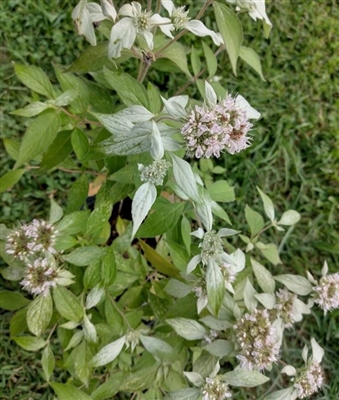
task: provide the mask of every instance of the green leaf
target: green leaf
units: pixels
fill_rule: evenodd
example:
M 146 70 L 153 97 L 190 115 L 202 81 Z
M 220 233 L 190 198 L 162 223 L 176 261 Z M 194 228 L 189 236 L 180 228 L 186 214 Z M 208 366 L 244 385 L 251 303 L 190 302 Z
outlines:
M 230 356 L 234 350 L 234 345 L 230 342 L 226 340 L 217 339 L 212 342 L 207 344 L 204 348 L 207 351 L 211 354 L 217 357 L 222 358 L 220 357 Z
M 87 211 L 76 211 L 69 214 L 63 217 L 63 219 L 58 223 L 57 228 L 58 232 L 62 233 L 64 235 L 70 235 L 82 232 L 84 233 L 86 228 L 88 218 L 90 214 L 90 210 L 85 210 Z
M 67 204 L 66 213 L 68 214 L 74 211 L 78 211 L 84 204 L 88 194 L 88 179 L 86 175 L 84 174 L 79 177 L 74 183 L 68 193 L 68 200 Z
M 110 249 L 105 256 L 102 257 L 101 272 L 101 281 L 100 279 L 101 284 L 105 287 L 107 287 L 111 286 L 114 282 L 116 278 L 117 272 L 116 260 L 115 259 L 114 252 Z
M 105 346 L 95 355 L 91 361 L 91 365 L 95 367 L 97 367 L 105 365 L 113 361 L 120 353 L 125 343 L 125 336 L 124 336 L 119 339 Z
M 115 72 L 108 69 L 104 67 L 103 71 L 106 79 L 109 84 L 117 93 L 123 102 L 126 106 L 139 105 L 144 105 L 148 110 L 149 104 L 148 99 L 147 92 L 143 85 L 135 79 L 130 75 L 126 73 L 120 72 Z
M 10 266 L 1 270 L 1 275 L 2 275 L 4 279 L 12 281 L 18 281 L 22 279 L 25 273 L 25 268 L 21 267 Z
M 176 225 L 182 213 L 186 203 L 171 203 L 163 198 L 159 198 L 154 204 L 152 208 L 153 212 L 149 215 L 136 233 L 136 237 L 142 238 L 146 238 L 153 237 L 164 234 L 171 229 Z
M 175 279 L 171 279 L 168 283 L 164 289 L 166 293 L 170 294 L 171 296 L 181 298 L 186 296 L 192 291 L 192 287 L 181 282 Z
M 43 332 L 44 333 L 50 322 L 53 312 L 53 304 L 51 294 L 47 293 L 46 297 L 41 295 L 32 301 L 28 309 L 27 316 L 27 325 L 30 332 L 39 337 Z
M 117 371 L 107 379 L 104 383 L 97 387 L 91 395 L 92 400 L 98 400 L 111 399 L 115 398 L 113 396 L 118 393 L 122 382 L 124 377 L 124 372 L 122 371 Z
M 274 205 L 271 199 L 263 192 L 257 187 L 257 189 L 260 195 L 264 205 L 264 209 L 267 216 L 270 220 L 272 223 L 275 219 L 275 214 Z
M 14 69 L 17 76 L 23 84 L 35 92 L 43 95 L 49 98 L 54 98 L 54 91 L 52 85 L 47 76 L 42 69 L 34 66 L 27 66 L 18 64 L 14 64 Z
M 263 81 L 265 81 L 265 79 L 263 75 L 261 62 L 259 57 L 257 53 L 252 49 L 248 47 L 241 46 L 239 54 L 239 57 L 249 65 L 253 70 L 257 72 Z
M 257 242 L 255 246 L 256 246 L 267 259 L 275 265 L 282 264 L 282 262 L 279 255 L 278 249 L 276 245 L 272 243 L 268 244 L 265 244 L 261 242 Z
M 89 265 L 86 269 L 84 274 L 83 281 L 84 286 L 86 289 L 95 287 L 100 280 L 101 278 L 101 261 L 97 259 L 89 264 Z
M 42 154 L 53 142 L 56 136 L 60 126 L 60 116 L 58 111 L 48 110 L 36 118 L 29 126 L 24 136 L 20 146 L 19 155 L 14 167 L 16 168 L 29 161 L 38 155 Z
M 92 239 L 96 239 L 100 234 L 102 230 L 104 225 L 109 219 L 112 213 L 112 209 L 113 205 L 110 199 L 99 203 L 98 205 L 96 204 L 94 211 L 90 215 L 88 219 L 87 226 L 86 235 L 90 235 Z
M 10 335 L 11 337 L 16 336 L 20 334 L 26 330 L 27 326 L 26 318 L 27 312 L 27 307 L 16 312 L 10 321 Z
M 158 253 L 151 247 L 144 242 L 140 240 L 139 239 L 139 243 L 144 253 L 145 258 L 150 262 L 153 267 L 161 273 L 168 276 L 172 277 L 176 277 L 180 276 L 180 272 L 176 269 L 174 265 L 169 262 Z
M 158 338 L 141 335 L 140 338 L 141 341 L 146 350 L 152 354 L 152 355 L 161 360 L 168 361 L 174 361 L 177 356 L 173 348 L 166 342 Z
M 152 113 L 156 115 L 156 114 L 160 113 L 162 106 L 161 98 L 160 95 L 159 90 L 150 82 L 149 81 L 147 87 L 148 99 L 149 97 L 150 110 Z
M 43 370 L 45 375 L 45 379 L 49 382 L 50 378 L 55 366 L 55 360 L 53 352 L 50 346 L 48 345 L 43 351 L 42 355 L 42 359 L 41 361 Z
M 6 310 L 12 311 L 17 310 L 25 306 L 31 302 L 22 295 L 22 294 L 10 291 L 1 291 L 0 294 L 0 307 Z
M 310 282 L 305 278 L 301 276 L 297 275 L 288 274 L 284 274 L 284 275 L 275 276 L 274 279 L 279 282 L 286 286 L 289 290 L 301 296 L 305 296 L 309 295 L 312 291 L 312 286 Z
M 216 57 L 212 50 L 209 46 L 207 46 L 205 42 L 202 42 L 205 59 L 207 64 L 207 68 L 209 73 L 209 77 L 210 79 L 213 78 L 217 70 L 218 64 L 217 58 Z
M 5 191 L 15 185 L 26 171 L 25 169 L 18 169 L 16 170 L 10 171 L 4 174 L 0 179 L 0 193 Z
M 236 77 L 237 75 L 236 70 L 237 64 L 237 60 L 239 56 L 241 45 L 243 41 L 243 32 L 242 25 L 236 14 L 232 10 L 226 6 L 218 2 L 214 2 L 213 4 L 215 15 L 216 20 L 219 31 L 221 33 L 232 67 L 233 72 Z
M 264 225 L 264 221 L 261 215 L 255 211 L 247 205 L 246 204 L 245 211 L 245 217 L 247 222 L 250 228 L 252 238 L 253 237 L 263 229 Z
M 49 221 L 53 224 L 61 219 L 63 215 L 63 209 L 57 204 L 53 198 L 51 198 L 51 205 L 50 210 Z
M 73 149 L 79 161 L 80 160 L 81 161 L 89 151 L 89 144 L 88 139 L 84 132 L 77 128 L 73 130 L 71 137 L 71 141 Z
M 68 72 L 85 73 L 92 72 L 100 70 L 105 66 L 109 67 L 114 65 L 111 60 L 107 57 L 107 52 L 108 42 L 107 41 L 100 43 L 95 46 L 90 46 L 75 60 L 71 66 L 67 71 Z
M 191 319 L 181 318 L 174 318 L 170 319 L 165 320 L 174 330 L 178 335 L 188 340 L 200 340 L 204 338 L 208 333 L 206 329 L 200 324 L 196 321 Z
M 223 375 L 223 379 L 229 384 L 233 386 L 242 387 L 247 387 L 251 388 L 265 383 L 271 379 L 260 373 L 259 371 L 242 369 L 243 368 L 238 368 L 233 371 L 228 372 Z
M 55 167 L 64 161 L 68 157 L 72 150 L 72 145 L 70 140 L 72 131 L 62 131 L 57 134 L 55 139 L 43 155 L 40 167 L 39 173 L 42 173 Z
M 63 384 L 55 382 L 50 382 L 50 386 L 52 387 L 59 399 L 60 400 L 91 400 L 91 397 L 83 392 L 79 389 L 73 386 L 67 384 Z
M 12 115 L 16 115 L 20 116 L 27 117 L 27 118 L 35 116 L 39 114 L 45 110 L 50 107 L 48 104 L 40 102 L 34 102 L 29 104 L 22 109 L 18 109 L 9 113 Z
M 225 291 L 225 287 L 224 278 L 218 264 L 212 260 L 208 264 L 205 277 L 206 281 L 206 285 L 207 293 L 208 300 L 216 316 L 217 315 L 223 300 Z
M 188 254 L 190 254 L 191 243 L 192 237 L 190 233 L 191 233 L 191 225 L 189 221 L 186 217 L 183 217 L 181 221 L 181 235 L 186 248 Z
M 80 322 L 83 318 L 83 309 L 77 297 L 69 290 L 62 286 L 56 286 L 53 290 L 53 295 L 55 306 L 60 315 L 65 318 L 72 321 Z
M 20 346 L 24 349 L 28 351 L 32 351 L 35 352 L 39 350 L 46 345 L 46 341 L 41 338 L 39 338 L 31 336 L 24 336 L 20 337 L 13 337 L 12 339 Z
M 215 182 L 210 186 L 209 186 L 207 190 L 213 200 L 217 202 L 231 202 L 235 201 L 234 187 L 229 186 L 228 182 L 224 180 L 219 180 Z
M 297 211 L 293 210 L 289 210 L 285 212 L 284 212 L 281 218 L 277 223 L 279 225 L 284 225 L 288 226 L 296 224 L 300 219 L 300 215 Z
M 189 163 L 173 154 L 171 154 L 172 159 L 173 163 L 173 172 L 175 180 L 181 191 L 194 201 L 199 202 L 200 198 L 197 185 L 195 179 L 193 171 Z
M 20 143 L 12 139 L 8 138 L 4 138 L 3 141 L 6 151 L 12 159 L 17 160 L 19 155 L 20 145 Z
M 197 51 L 192 45 L 191 50 L 191 58 L 192 70 L 193 68 L 194 75 L 198 75 L 201 69 L 201 63 L 200 58 Z
M 151 208 L 156 199 L 157 195 L 157 191 L 155 185 L 149 182 L 145 182 L 138 188 L 134 196 L 132 203 L 132 218 L 133 222 L 132 239 Z
M 168 400 L 172 399 L 173 400 L 196 400 L 200 397 L 201 393 L 200 389 L 196 388 L 190 388 L 186 389 L 183 389 L 171 392 L 168 395 Z
M 251 263 L 253 271 L 256 277 L 258 283 L 260 287 L 263 291 L 264 292 L 273 294 L 275 290 L 275 282 L 271 273 L 263 266 L 251 257 Z
M 265 400 L 295 400 L 295 395 L 294 397 L 293 393 L 295 389 L 294 386 L 292 386 L 286 389 L 280 390 L 279 390 L 270 394 L 263 399 Z
M 187 60 L 186 51 L 185 47 L 179 42 L 174 42 L 168 47 L 156 55 L 158 59 L 166 58 L 172 62 L 183 72 L 190 78 L 193 78 L 188 68 Z M 157 47 L 162 47 L 171 41 L 166 39 L 160 42 Z
M 101 248 L 97 246 L 84 246 L 86 247 L 81 247 L 76 249 L 72 252 L 68 254 L 63 256 L 63 259 L 74 265 L 79 266 L 86 266 L 93 262 L 99 258 L 104 254 L 104 249 Z

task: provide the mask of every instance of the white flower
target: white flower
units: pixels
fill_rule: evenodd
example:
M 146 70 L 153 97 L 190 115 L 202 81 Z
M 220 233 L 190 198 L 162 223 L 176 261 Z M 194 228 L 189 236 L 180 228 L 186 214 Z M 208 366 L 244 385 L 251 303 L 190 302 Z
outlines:
M 147 182 L 149 182 L 155 185 L 161 185 L 163 184 L 163 180 L 166 175 L 167 171 L 171 164 L 165 160 L 158 160 L 160 161 L 155 161 L 151 164 L 147 166 L 141 165 L 143 164 L 138 164 L 138 169 L 140 173 L 140 177 L 142 181 Z
M 185 7 L 175 7 L 173 2 L 170 0 L 161 0 L 162 6 L 166 9 L 170 16 L 173 24 L 160 25 L 160 28 L 164 34 L 172 38 L 173 38 L 171 31 L 185 29 L 200 37 L 210 36 L 215 44 L 219 47 L 223 42 L 221 37 L 222 36 L 207 28 L 201 21 L 197 20 L 191 20 L 188 16 L 188 10 L 186 11 Z
M 272 24 L 268 17 L 266 13 L 265 2 L 265 0 L 226 0 L 227 2 L 232 4 L 236 4 L 236 10 L 239 11 L 243 11 L 248 12 L 251 18 L 255 21 L 258 19 L 263 20 L 266 25 L 267 25 L 267 32 L 266 36 L 268 36 L 268 34 L 272 27 Z
M 124 17 L 115 24 L 112 29 L 109 42 L 108 51 L 109 57 L 114 58 L 120 57 L 121 51 L 124 47 L 128 49 L 132 47 L 138 34 L 140 34 L 145 40 L 150 50 L 153 50 L 153 34 L 151 31 L 153 27 L 162 24 L 169 24 L 171 23 L 170 19 L 161 17 L 159 14 L 153 14 L 149 11 L 143 11 L 141 5 L 137 2 L 132 2 L 131 4 L 127 4 L 122 6 L 119 11 L 119 15 Z

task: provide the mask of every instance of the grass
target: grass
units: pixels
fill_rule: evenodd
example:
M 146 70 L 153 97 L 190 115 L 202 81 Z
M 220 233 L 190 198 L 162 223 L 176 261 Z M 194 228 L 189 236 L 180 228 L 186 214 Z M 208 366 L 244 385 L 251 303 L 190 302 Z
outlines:
M 259 77 L 240 61 L 238 78 L 233 77 L 227 57 L 221 58 L 219 74 L 223 76 L 222 84 L 234 93 L 241 92 L 264 116 L 257 122 L 253 137 L 253 145 L 248 152 L 218 160 L 227 170 L 227 179 L 236 186 L 237 202 L 228 206 L 227 211 L 237 223 L 236 229 L 245 226 L 243 209 L 247 202 L 259 211 L 263 211 L 255 187 L 259 186 L 275 203 L 278 214 L 291 208 L 301 213 L 302 219 L 293 231 L 289 233 L 281 254 L 284 264 L 277 271 L 303 274 L 310 269 L 317 277 L 326 258 L 333 273 L 339 264 L 339 198 L 338 194 L 339 180 L 339 103 L 336 94 L 339 83 L 339 77 L 336 71 L 339 64 L 339 43 L 337 39 L 337 22 L 339 18 L 339 6 L 336 0 L 308 1 L 271 1 L 267 8 L 274 27 L 269 40 L 262 39 L 260 22 L 256 24 L 245 14 L 240 16 L 245 25 L 245 43 L 258 51 L 261 58 L 266 82 L 261 82 Z M 17 82 L 10 61 L 37 64 L 51 75 L 51 63 L 69 64 L 86 45 L 74 32 L 70 14 L 70 6 L 68 1 L 22 1 L 10 0 L 1 5 L 2 33 L 0 77 L 3 83 L 3 92 L 0 99 L 1 115 L 1 132 L 5 137 L 18 138 L 24 133 L 26 121 L 10 116 L 8 112 L 25 105 L 30 93 Z M 302 346 L 314 336 L 326 350 L 324 364 L 327 376 L 327 386 L 314 400 L 336 400 L 339 396 L 338 324 L 339 310 L 324 316 L 317 310 L 300 324 L 298 335 L 291 334 L 286 339 L 284 362 L 299 364 Z M 3 218 L 8 224 L 19 220 L 30 220 L 32 215 L 44 216 L 49 195 L 61 196 L 73 182 L 69 176 L 59 171 L 47 176 L 25 175 L 14 189 L 1 194 L 0 200 L 4 206 Z M 53 398 L 48 394 L 31 397 L 44 381 L 39 374 L 34 355 L 23 351 L 6 339 L 2 343 L 2 363 L 5 367 L 2 378 L 1 397 L 14 399 Z M 1 333 L 6 335 L 10 313 L 1 314 Z M 2 157 L 1 168 L 7 171 L 14 163 L 6 157 Z M 174 88 L 175 82 L 170 78 L 165 83 Z M 28 365 L 24 370 L 18 369 L 22 365 Z M 284 381 L 278 380 L 277 387 Z

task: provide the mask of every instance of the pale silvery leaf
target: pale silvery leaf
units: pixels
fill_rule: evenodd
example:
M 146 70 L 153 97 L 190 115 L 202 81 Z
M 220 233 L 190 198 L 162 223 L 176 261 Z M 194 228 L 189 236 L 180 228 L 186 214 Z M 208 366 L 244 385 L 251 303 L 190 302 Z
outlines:
M 90 343 L 96 343 L 98 339 L 96 329 L 92 322 L 91 322 L 87 316 L 86 314 L 84 317 L 83 326 L 83 330 L 85 339 Z
M 316 362 L 320 364 L 322 360 L 324 355 L 324 351 L 323 348 L 321 348 L 315 340 L 314 338 L 311 338 L 312 354 L 312 359 Z
M 257 293 L 248 278 L 247 277 L 246 282 L 244 292 L 243 291 L 244 300 L 246 307 L 251 313 L 255 311 L 253 310 L 256 309 L 257 305 L 257 301 L 255 297 L 256 292 Z
M 152 206 L 156 199 L 157 193 L 155 185 L 149 182 L 146 182 L 138 188 L 134 196 L 132 203 L 132 217 L 133 223 L 132 238 L 139 228 L 144 219 L 147 215 Z
M 269 310 L 273 309 L 276 303 L 276 298 L 273 294 L 269 293 L 262 293 L 258 294 L 255 294 L 255 298 L 266 308 Z
M 208 105 L 212 107 L 216 105 L 217 103 L 217 96 L 212 86 L 206 81 L 205 82 L 205 95 L 207 102 Z
M 155 121 L 152 121 L 151 145 L 150 153 L 153 159 L 157 161 L 161 159 L 164 155 L 164 148 L 162 138 L 158 127 Z
M 64 350 L 65 352 L 68 351 L 73 348 L 77 346 L 83 339 L 84 335 L 84 331 L 82 330 L 78 330 L 72 337 L 67 346 Z
M 207 191 L 199 191 L 201 192 L 200 197 L 200 199 L 198 203 L 196 203 L 196 210 L 197 214 L 199 217 L 207 232 L 212 230 L 213 221 L 212 208 L 212 203 Z
M 221 376 L 224 381 L 233 386 L 240 387 L 255 387 L 262 384 L 266 383 L 270 379 L 258 371 L 254 370 L 249 370 L 240 368 L 236 368 L 235 370 L 228 372 Z
M 229 255 L 226 254 L 228 253 L 224 253 L 224 257 L 226 260 L 226 258 L 231 261 L 231 269 L 232 273 L 237 273 L 241 271 L 245 268 L 246 260 L 246 259 L 245 255 L 241 249 L 237 249 L 236 251 Z
M 293 303 L 293 308 L 292 312 L 294 316 L 294 320 L 297 322 L 301 321 L 302 319 L 302 314 L 309 314 L 311 313 L 311 309 L 310 305 L 306 305 L 305 303 L 300 300 L 296 298 Z
M 187 267 L 186 273 L 188 274 L 194 271 L 197 266 L 201 261 L 201 255 L 197 255 L 193 257 L 188 264 Z
M 204 317 L 199 320 L 201 321 L 210 328 L 215 330 L 218 331 L 225 330 L 232 327 L 234 325 L 229 322 L 223 319 L 219 319 L 211 315 L 208 315 Z
M 192 290 L 190 286 L 183 283 L 175 279 L 170 279 L 170 280 L 166 286 L 165 285 L 164 291 L 174 297 L 181 298 L 182 298 L 188 295 Z
M 50 107 L 50 104 L 39 102 L 35 102 L 29 104 L 22 109 L 18 109 L 14 111 L 11 112 L 12 115 L 17 115 L 25 117 L 31 117 L 35 116 L 39 114 L 43 111 Z M 52 104 L 55 104 L 55 101 L 53 101 Z
M 234 350 L 234 345 L 230 342 L 226 340 L 219 339 L 215 340 L 211 343 L 208 344 L 203 348 L 211 354 L 219 358 L 231 355 Z
M 312 291 L 312 286 L 309 281 L 305 278 L 301 276 L 288 274 L 284 274 L 284 275 L 275 276 L 274 279 L 279 282 L 286 286 L 290 291 L 295 293 L 301 296 L 305 296 L 309 295 Z
M 200 324 L 194 320 L 183 318 L 173 318 L 171 319 L 167 319 L 166 321 L 174 330 L 178 335 L 188 340 L 200 340 L 204 338 L 208 333 L 206 329 Z
M 213 31 L 207 28 L 201 21 L 197 20 L 189 20 L 185 25 L 185 29 L 191 32 L 197 36 L 200 37 L 210 36 L 215 44 L 219 46 L 222 44 L 220 40 L 220 36 L 218 35 Z
M 150 337 L 142 335 L 140 335 L 140 339 L 142 343 L 146 350 L 152 354 L 154 356 L 162 360 L 167 360 L 172 359 L 175 355 L 175 353 L 172 347 L 166 342 L 158 338 L 154 337 Z
M 129 107 L 128 107 L 112 115 L 113 118 L 116 118 L 120 120 L 124 123 L 123 121 L 126 120 L 130 122 L 128 123 L 134 123 L 143 122 L 151 120 L 154 116 L 154 114 L 153 114 L 144 107 L 139 105 L 134 105 Z M 105 114 L 100 114 L 103 115 Z
M 321 272 L 322 272 L 322 275 L 323 277 L 327 275 L 328 273 L 328 266 L 327 261 L 325 261 Z
M 275 290 L 275 282 L 271 273 L 263 266 L 251 257 L 251 263 L 253 271 L 256 277 L 258 283 L 260 287 L 263 291 L 264 292 L 273 294 Z
M 124 336 L 119 339 L 103 347 L 92 359 L 90 363 L 93 367 L 97 367 L 105 365 L 109 363 L 115 359 L 120 353 L 125 343 L 125 336 Z
M 171 138 L 167 137 L 162 137 L 163 147 L 164 145 L 164 150 L 172 152 L 179 150 L 179 149 L 183 147 L 175 140 Z
M 173 182 L 169 182 L 169 185 L 176 195 L 177 196 L 183 200 L 187 201 L 188 199 L 189 201 L 189 197 L 181 190 L 177 184 Z
M 189 381 L 195 385 L 195 386 L 200 387 L 204 385 L 205 384 L 205 380 L 203 379 L 201 375 L 195 372 L 186 372 L 184 371 L 183 373 Z
M 204 235 L 204 231 L 203 229 L 199 227 L 196 231 L 191 232 L 191 236 L 192 235 L 200 239 L 203 239 Z
M 67 90 L 67 91 L 58 96 L 55 100 L 54 103 L 56 106 L 65 106 L 69 105 L 72 101 L 78 97 L 78 93 L 74 90 Z
M 257 191 L 258 190 L 264 205 L 264 209 L 267 216 L 270 220 L 272 222 L 274 221 L 275 217 L 275 212 L 273 203 L 271 199 L 263 192 L 257 187 Z
M 308 349 L 307 345 L 306 344 L 303 348 L 302 355 L 303 360 L 305 364 L 307 363 Z
M 64 328 L 65 329 L 72 330 L 76 328 L 79 324 L 79 322 L 73 321 L 69 321 L 65 323 L 60 325 L 60 327 Z
M 187 104 L 188 100 L 188 96 L 176 96 L 171 98 L 167 100 L 161 96 L 161 98 L 164 104 L 166 111 L 171 115 L 177 118 L 182 118 L 186 116 L 187 114 L 185 108 Z
M 91 289 L 86 298 L 86 309 L 89 309 L 96 306 L 103 298 L 105 294 L 105 290 L 101 287 L 98 285 L 95 286 L 95 287 Z
M 173 162 L 173 172 L 175 180 L 180 189 L 192 200 L 199 203 L 200 199 L 197 185 L 195 181 L 194 174 L 191 167 L 189 163 L 176 156 L 172 153 L 171 155 Z
M 243 96 L 239 95 L 238 94 L 235 100 L 237 106 L 243 109 L 246 113 L 248 118 L 251 119 L 256 119 L 256 120 L 260 118 L 261 114 L 251 106 Z
M 263 399 L 266 400 L 293 400 L 297 398 L 297 396 L 294 396 L 293 391 L 294 393 L 294 388 L 293 386 L 291 387 L 286 389 L 280 390 L 270 394 Z
M 218 236 L 223 237 L 227 237 L 235 235 L 241 232 L 242 231 L 232 230 L 234 229 L 222 228 L 218 231 Z
M 174 391 L 175 392 L 170 392 L 165 398 L 165 400 L 197 400 L 200 396 L 201 393 L 199 388 L 187 388 L 187 389 L 183 389 Z
M 67 286 L 73 284 L 74 282 L 73 277 L 74 279 L 74 275 L 70 272 L 66 270 L 62 270 L 60 271 L 59 271 L 57 279 L 57 284 L 61 286 Z
M 109 114 L 105 114 L 93 113 L 95 116 L 108 131 L 118 138 L 122 135 L 124 135 L 128 133 L 134 126 L 132 122 L 127 118 L 121 117 L 120 119 L 119 113 L 111 115 Z M 125 111 L 124 109 L 122 112 Z
M 309 271 L 306 271 L 307 278 L 312 284 L 317 285 L 317 282 Z
M 79 35 L 83 35 L 86 39 L 92 46 L 96 46 L 97 42 L 96 41 L 95 31 L 92 22 L 89 10 L 87 8 L 87 0 L 80 0 L 80 1 L 73 11 L 72 14 L 72 18 L 76 26 L 77 31 Z
M 174 4 L 172 0 L 161 0 L 161 3 L 162 5 L 166 10 L 169 14 L 171 17 L 173 13 L 175 9 L 175 8 Z
M 284 335 L 284 330 L 285 326 L 283 321 L 281 318 L 277 318 L 272 324 L 273 331 L 276 341 L 277 344 L 281 347 Z
M 289 365 L 285 366 L 281 371 L 281 373 L 284 373 L 289 376 L 295 376 L 297 372 L 296 373 L 296 369 L 293 366 Z
M 102 11 L 105 16 L 112 19 L 114 22 L 116 18 L 117 17 L 117 13 L 113 5 L 111 4 L 106 0 L 100 0 Z
M 216 316 L 217 315 L 223 300 L 225 291 L 224 276 L 223 276 L 219 266 L 212 258 L 208 263 L 205 277 L 206 283 L 206 287 L 208 300 Z
M 108 58 L 117 58 L 121 56 L 121 52 L 124 47 L 130 49 L 134 43 L 137 33 L 137 29 L 132 18 L 123 18 L 116 23 L 113 27 L 111 31 L 108 48 Z
M 296 224 L 300 219 L 300 215 L 297 211 L 293 210 L 289 210 L 285 212 L 284 212 L 281 218 L 277 223 L 279 225 L 284 225 L 288 226 Z
M 91 2 L 87 4 L 87 8 L 90 14 L 91 21 L 94 23 L 99 22 L 107 18 L 105 16 L 103 13 L 101 8 L 99 4 L 92 2 Z

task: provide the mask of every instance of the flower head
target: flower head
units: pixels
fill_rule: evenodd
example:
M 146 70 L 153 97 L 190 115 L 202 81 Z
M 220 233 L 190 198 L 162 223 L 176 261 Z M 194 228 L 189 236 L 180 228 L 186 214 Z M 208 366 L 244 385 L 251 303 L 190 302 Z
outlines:
M 219 157 L 224 150 L 233 154 L 249 147 L 251 138 L 248 134 L 252 126 L 248 119 L 253 118 L 258 119 L 260 114 L 249 105 L 245 99 L 240 96 L 234 97 L 228 95 L 218 103 L 209 100 L 209 105 L 205 104 L 201 107 L 196 105 L 188 115 L 185 123 L 181 129 L 181 132 L 186 142 L 187 153 L 190 157 L 194 156 L 198 158 L 204 157 L 209 158 L 212 156 Z
M 312 289 L 315 291 L 315 301 L 319 306 L 321 308 L 326 312 L 339 307 L 339 273 L 333 273 L 335 274 L 324 275 L 320 280 L 319 284 Z
M 230 392 L 227 384 L 223 382 L 217 377 L 213 378 L 212 377 L 209 377 L 205 378 L 205 384 L 201 389 L 201 391 L 203 395 L 202 400 L 224 400 L 232 397 L 232 393 Z
M 150 50 L 153 50 L 153 34 L 151 31 L 153 27 L 162 24 L 170 24 L 171 20 L 168 18 L 163 18 L 158 14 L 154 14 L 150 11 L 143 10 L 139 2 L 133 2 L 130 4 L 126 4 L 121 7 L 119 11 L 119 15 L 124 16 L 112 27 L 109 43 L 108 53 L 109 57 L 116 58 L 120 57 L 122 48 L 130 49 L 133 45 L 138 34 L 144 38 Z
M 30 224 L 26 224 L 16 229 L 9 234 L 6 239 L 6 252 L 16 258 L 23 260 L 32 254 L 47 251 L 51 253 L 55 253 L 54 244 L 57 231 L 52 224 L 42 220 L 34 219 Z
M 165 160 L 158 160 L 160 161 L 155 161 L 151 164 L 147 166 L 143 166 L 142 164 L 138 164 L 138 166 L 140 173 L 140 177 L 142 181 L 149 182 L 155 185 L 162 185 L 164 177 L 166 176 L 167 170 L 170 166 L 170 163 Z
M 199 20 L 192 20 L 188 16 L 189 10 L 186 10 L 186 6 L 175 7 L 172 0 L 161 0 L 162 6 L 166 9 L 169 14 L 171 18 L 171 24 L 165 24 L 159 26 L 163 33 L 169 37 L 173 38 L 171 31 L 174 30 L 180 30 L 185 29 L 200 37 L 210 36 L 215 44 L 219 47 L 223 42 L 221 35 L 208 28 Z
M 32 263 L 27 265 L 24 278 L 21 284 L 26 290 L 33 294 L 41 294 L 46 297 L 51 287 L 56 286 L 58 277 L 58 270 L 51 266 L 49 261 L 45 258 L 38 258 Z
M 236 337 L 241 349 L 241 354 L 236 357 L 240 360 L 241 367 L 248 369 L 256 368 L 260 370 L 268 368 L 273 362 L 277 361 L 280 347 L 275 335 L 275 330 L 270 321 L 268 311 L 255 309 L 252 314 L 246 313 L 233 328 L 236 332 Z
M 311 360 L 308 364 L 300 373 L 295 379 L 294 386 L 297 392 L 298 398 L 302 399 L 310 396 L 317 392 L 324 383 L 324 373 L 322 368 L 318 362 Z
M 294 302 L 297 298 L 297 295 L 292 293 L 285 289 L 278 289 L 280 290 L 276 293 L 277 301 L 275 307 L 278 311 L 278 314 L 282 319 L 286 328 L 292 328 L 295 321 L 293 313 L 294 309 Z
M 203 309 L 207 306 L 208 302 L 207 292 L 205 279 L 202 279 L 200 283 L 200 286 L 195 287 L 194 286 L 192 290 L 195 294 L 197 298 L 197 311 L 199 315 Z

